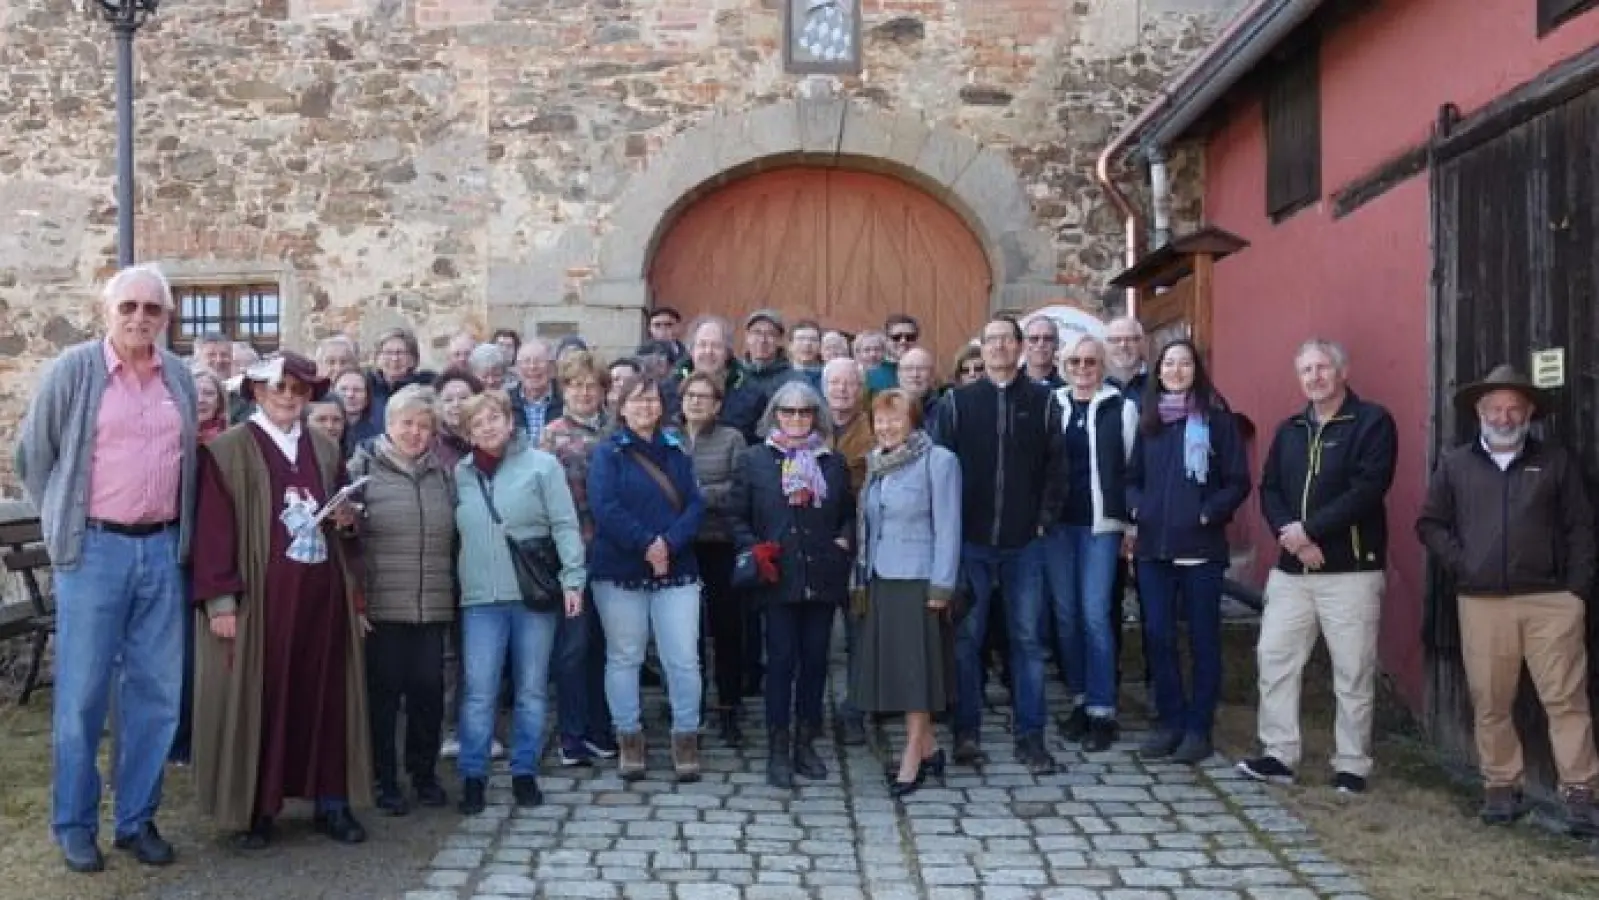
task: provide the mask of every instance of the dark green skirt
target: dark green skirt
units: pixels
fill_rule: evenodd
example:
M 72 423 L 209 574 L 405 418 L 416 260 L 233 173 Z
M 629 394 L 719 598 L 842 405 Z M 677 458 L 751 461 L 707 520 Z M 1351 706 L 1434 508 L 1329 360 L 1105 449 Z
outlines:
M 868 610 L 858 624 L 857 646 L 851 688 L 856 705 L 864 712 L 941 712 L 953 702 L 953 646 L 945 615 L 927 609 L 929 583 L 925 580 L 902 580 L 875 578 L 869 585 Z

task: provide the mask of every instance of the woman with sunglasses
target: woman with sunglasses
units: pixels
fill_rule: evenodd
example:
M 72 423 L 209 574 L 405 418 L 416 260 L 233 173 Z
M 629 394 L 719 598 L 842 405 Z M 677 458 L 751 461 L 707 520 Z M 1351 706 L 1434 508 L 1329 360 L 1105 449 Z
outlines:
M 1138 580 L 1144 605 L 1144 649 L 1153 677 L 1157 724 L 1138 751 L 1142 757 L 1197 765 L 1212 754 L 1211 732 L 1222 679 L 1220 603 L 1229 554 L 1225 528 L 1250 491 L 1246 458 L 1236 419 L 1210 381 L 1193 342 L 1178 339 L 1166 345 L 1158 355 L 1141 409 L 1138 435 L 1127 478 L 1127 506 L 1137 527 L 1136 552 Z M 1191 670 L 1185 679 L 1177 653 L 1177 620 L 1187 619 Z
M 855 506 L 844 459 L 830 448 L 832 427 L 818 393 L 802 382 L 789 382 L 776 389 L 759 427 L 766 439 L 741 453 L 730 505 L 735 542 L 741 552 L 751 552 L 761 581 L 752 598 L 764 608 L 766 623 L 765 710 L 770 744 L 766 778 L 773 787 L 793 788 L 796 773 L 813 780 L 827 777 L 827 769 L 813 745 L 821 730 L 829 641 L 834 614 L 847 597 Z M 791 742 L 790 723 L 797 718 L 798 728 Z
M 202 450 L 193 569 L 194 599 L 202 607 L 209 628 L 197 636 L 193 746 L 200 807 L 225 828 L 236 830 L 236 846 L 250 851 L 267 847 L 286 798 L 314 800 L 316 828 L 341 844 L 365 841 L 366 831 L 350 812 L 350 804 L 369 802 L 373 781 L 367 717 L 360 572 L 349 537 L 356 520 L 353 503 L 324 509 L 347 479 L 339 446 L 301 423 L 304 406 L 328 387 L 311 360 L 292 352 L 261 360 L 245 372 L 241 393 L 257 407 L 247 422 L 223 433 Z
M 954 366 L 951 376 L 951 384 L 957 387 L 973 383 L 981 379 L 985 373 L 985 369 L 981 354 L 981 347 L 975 344 L 969 344 L 962 347 L 956 357 Z
M 1080 740 L 1085 751 L 1104 752 L 1116 739 L 1116 651 L 1113 585 L 1127 518 L 1125 472 L 1137 432 L 1137 408 L 1106 382 L 1106 349 L 1098 339 L 1085 333 L 1064 349 L 1061 358 L 1068 384 L 1054 392 L 1063 414 L 1064 470 L 1055 474 L 1069 483 L 1065 501 L 1047 538 L 1045 572 L 1051 595 L 1058 653 L 1075 706 L 1064 728 L 1068 740 Z

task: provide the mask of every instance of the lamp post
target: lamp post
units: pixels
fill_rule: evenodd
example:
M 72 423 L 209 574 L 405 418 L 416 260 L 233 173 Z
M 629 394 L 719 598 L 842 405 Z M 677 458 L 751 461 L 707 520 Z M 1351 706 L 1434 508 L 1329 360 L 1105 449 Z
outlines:
M 136 32 L 156 11 L 159 0 L 97 0 L 103 15 L 112 27 L 116 42 L 116 68 L 115 77 L 117 136 L 117 240 L 119 269 L 134 264 L 134 195 L 133 116 L 134 72 L 133 39 Z

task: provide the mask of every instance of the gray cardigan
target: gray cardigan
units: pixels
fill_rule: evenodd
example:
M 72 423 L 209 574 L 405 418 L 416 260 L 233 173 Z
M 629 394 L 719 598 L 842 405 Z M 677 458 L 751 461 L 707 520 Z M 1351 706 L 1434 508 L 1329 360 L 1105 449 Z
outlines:
M 109 373 L 105 361 L 104 338 L 78 344 L 66 350 L 44 373 L 36 387 L 22 427 L 16 455 L 17 468 L 29 497 L 40 515 L 46 547 L 54 567 L 68 571 L 78 566 L 87 518 L 93 434 Z M 197 395 L 192 376 L 182 359 L 159 347 L 162 379 L 179 409 L 181 424 L 180 560 L 188 560 L 196 486 Z

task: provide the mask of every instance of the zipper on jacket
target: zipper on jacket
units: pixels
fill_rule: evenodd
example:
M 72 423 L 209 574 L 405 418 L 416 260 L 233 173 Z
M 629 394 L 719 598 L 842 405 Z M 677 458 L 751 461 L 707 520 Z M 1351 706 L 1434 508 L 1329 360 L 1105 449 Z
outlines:
M 1355 558 L 1356 568 L 1359 569 L 1364 560 L 1358 525 L 1351 525 L 1350 529 L 1351 543 Z
M 418 624 L 425 623 L 424 596 L 425 589 L 424 584 L 427 534 L 425 512 L 426 506 L 423 495 L 421 481 L 414 475 L 411 479 L 415 490 L 418 512 L 420 543 L 417 563 L 418 567 L 417 592 L 416 597 L 418 620 Z
M 1005 469 L 1009 412 L 1005 389 L 996 386 L 998 401 L 996 421 L 997 425 L 997 463 L 995 481 L 995 494 L 994 515 L 991 532 L 991 545 L 996 547 L 1000 546 L 1001 528 L 1004 510 L 1005 484 Z M 1018 373 L 1017 377 L 1026 377 L 1024 373 Z
M 1502 564 L 1501 569 L 1502 587 L 1503 593 L 1510 594 L 1510 582 L 1508 569 L 1509 557 L 1509 512 L 1511 469 L 1516 464 L 1513 458 L 1510 465 L 1501 472 L 1502 487 L 1502 501 L 1501 544 Z
M 1334 422 L 1345 420 L 1353 420 L 1354 416 L 1342 416 L 1334 415 L 1325 421 L 1318 423 L 1312 432 L 1308 420 L 1305 427 L 1310 434 L 1311 440 L 1307 452 L 1307 468 L 1305 480 L 1302 490 L 1300 523 L 1302 527 L 1309 514 L 1308 505 L 1314 481 L 1320 473 L 1323 455 L 1323 438 L 1326 427 Z M 1362 558 L 1358 528 L 1358 525 L 1352 524 L 1350 529 L 1352 550 L 1358 569 Z

